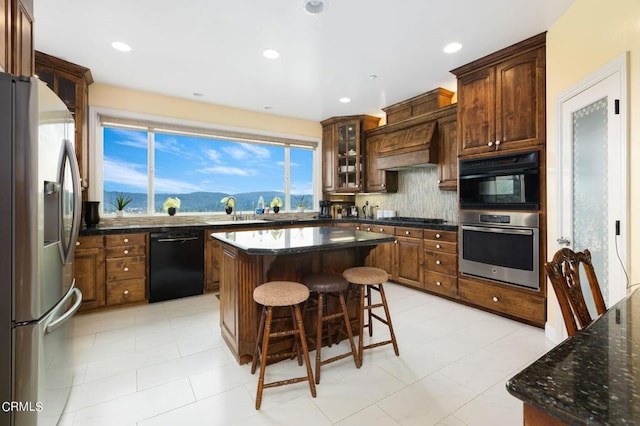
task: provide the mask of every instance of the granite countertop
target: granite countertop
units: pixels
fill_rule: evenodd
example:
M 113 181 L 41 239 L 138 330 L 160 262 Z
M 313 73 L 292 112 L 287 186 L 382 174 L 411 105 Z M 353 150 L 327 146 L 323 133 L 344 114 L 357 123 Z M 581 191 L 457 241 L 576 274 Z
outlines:
M 192 230 L 217 229 L 223 230 L 227 229 L 258 228 L 271 229 L 287 225 L 298 225 L 303 226 L 307 224 L 320 225 L 324 224 L 349 223 L 375 224 L 389 226 L 402 226 L 449 231 L 457 231 L 457 224 L 449 222 L 441 224 L 428 224 L 385 219 L 369 220 L 353 218 L 337 219 L 321 219 L 313 217 L 293 217 L 270 215 L 265 215 L 256 219 L 231 221 L 214 218 L 181 216 L 155 218 L 136 218 L 112 219 L 106 220 L 94 227 L 83 227 L 80 231 L 80 235 L 103 235 L 134 232 L 165 232 L 173 230 L 188 231 Z
M 507 382 L 507 389 L 513 396 L 547 413 L 571 424 L 592 424 L 605 425 L 609 424 L 630 425 L 640 423 L 640 292 L 636 291 L 612 307 L 601 317 L 574 336 L 564 341 Z
M 280 255 L 304 253 L 313 251 L 368 246 L 374 246 L 381 243 L 392 242 L 396 239 L 391 235 L 362 231 L 349 228 L 322 227 L 306 227 L 260 230 L 212 233 L 212 237 L 242 250 L 251 255 Z

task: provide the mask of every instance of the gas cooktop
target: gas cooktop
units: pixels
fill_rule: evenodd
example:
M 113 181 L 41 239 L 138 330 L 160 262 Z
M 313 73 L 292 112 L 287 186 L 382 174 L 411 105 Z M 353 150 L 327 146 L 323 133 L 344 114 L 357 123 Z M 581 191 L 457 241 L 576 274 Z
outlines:
M 403 222 L 419 223 L 430 224 L 442 224 L 446 222 L 444 219 L 430 218 L 405 217 L 400 216 L 390 217 L 380 218 L 380 220 L 385 220 Z

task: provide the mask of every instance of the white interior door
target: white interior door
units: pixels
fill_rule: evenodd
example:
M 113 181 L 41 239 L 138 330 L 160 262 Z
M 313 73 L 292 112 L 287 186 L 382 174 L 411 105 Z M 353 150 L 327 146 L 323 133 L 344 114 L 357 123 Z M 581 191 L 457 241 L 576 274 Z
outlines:
M 610 306 L 626 295 L 627 243 L 628 180 L 627 173 L 628 153 L 626 127 L 626 55 L 610 64 L 570 91 L 560 99 L 559 112 L 558 165 L 558 233 L 556 250 L 566 245 L 575 251 L 589 249 L 606 305 Z M 585 295 L 591 294 L 585 276 L 582 280 Z M 590 298 L 586 296 L 588 305 L 595 315 L 595 309 Z M 551 240 L 548 247 L 553 247 Z

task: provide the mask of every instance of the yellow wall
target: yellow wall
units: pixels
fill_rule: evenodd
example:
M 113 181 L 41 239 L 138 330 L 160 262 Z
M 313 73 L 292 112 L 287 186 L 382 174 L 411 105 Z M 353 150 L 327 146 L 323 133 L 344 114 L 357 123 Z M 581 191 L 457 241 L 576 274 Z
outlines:
M 556 246 L 556 222 L 557 216 L 555 206 L 556 171 L 555 166 L 556 144 L 556 98 L 584 78 L 623 53 L 629 52 L 629 101 L 630 191 L 629 234 L 630 248 L 630 278 L 632 283 L 640 282 L 640 268 L 634 268 L 633 259 L 637 260 L 640 255 L 640 199 L 637 195 L 640 190 L 640 168 L 630 166 L 636 164 L 640 159 L 640 147 L 637 140 L 640 130 L 640 121 L 637 117 L 640 106 L 640 0 L 577 0 L 547 33 L 547 136 L 548 172 L 547 176 L 548 198 L 548 222 L 547 245 L 551 256 Z M 555 309 L 557 302 L 550 291 L 548 306 L 548 323 L 552 326 L 556 326 Z
M 93 107 L 102 107 L 153 115 L 168 117 L 247 129 L 255 129 L 261 131 L 315 138 L 320 139 L 322 131 L 319 122 L 286 117 L 199 102 L 191 100 L 178 98 L 96 83 L 89 86 L 89 104 Z

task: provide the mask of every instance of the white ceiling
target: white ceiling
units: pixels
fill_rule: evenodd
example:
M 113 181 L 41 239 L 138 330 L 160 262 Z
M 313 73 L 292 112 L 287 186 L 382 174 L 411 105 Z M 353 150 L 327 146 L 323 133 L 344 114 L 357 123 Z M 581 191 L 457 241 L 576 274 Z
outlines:
M 455 80 L 449 70 L 549 29 L 574 0 L 326 0 L 325 13 L 310 16 L 304 9 L 305 0 L 35 0 L 35 49 L 90 68 L 96 82 L 273 114 L 319 121 L 332 116 L 356 114 L 381 115 L 381 108 L 438 87 L 455 90 Z M 442 48 L 453 40 L 462 43 L 464 48 L 456 54 L 444 54 Z M 124 41 L 132 46 L 131 53 L 118 52 L 111 47 L 112 41 Z M 282 53 L 279 59 L 271 60 L 262 57 L 262 50 L 273 47 Z M 343 96 L 353 99 L 347 105 L 337 101 Z M 193 92 L 203 93 L 203 97 L 194 97 Z

